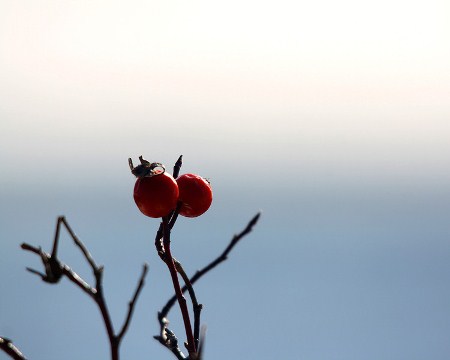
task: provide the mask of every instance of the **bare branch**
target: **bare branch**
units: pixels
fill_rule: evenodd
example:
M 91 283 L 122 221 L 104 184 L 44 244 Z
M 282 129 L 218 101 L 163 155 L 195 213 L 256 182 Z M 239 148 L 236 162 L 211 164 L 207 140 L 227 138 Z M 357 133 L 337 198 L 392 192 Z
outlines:
M 57 257 L 57 253 L 59 240 L 60 226 L 61 222 L 63 219 L 63 217 L 58 217 L 57 220 L 57 224 L 56 224 L 54 240 L 53 247 L 51 255 L 56 258 Z
M 85 246 L 81 241 L 76 235 L 66 220 L 65 217 L 61 216 L 63 217 L 59 217 L 59 221 L 63 223 L 72 238 L 74 242 L 80 249 L 93 270 L 94 273 L 99 271 L 99 267 L 96 264 L 91 255 Z
M 188 351 L 190 356 L 196 353 L 196 349 L 194 337 L 187 307 L 186 300 L 181 289 L 178 278 L 177 272 L 171 252 L 170 245 L 171 242 L 170 237 L 170 229 L 167 217 L 163 217 L 163 243 L 165 254 L 165 261 L 169 269 L 177 299 L 179 304 L 182 315 L 183 320 L 187 338 L 186 347 Z
M 261 213 L 259 211 L 249 222 L 245 228 L 238 234 L 234 236 L 229 244 L 225 249 L 222 254 L 206 266 L 200 270 L 195 273 L 190 279 L 191 286 L 192 285 L 208 272 L 227 259 L 228 255 L 239 241 L 245 236 L 251 232 L 258 221 L 260 217 Z M 169 300 L 166 304 L 158 314 L 158 318 L 160 322 L 167 317 L 167 315 L 177 300 L 176 294 L 169 299 Z M 183 293 L 188 290 L 188 286 L 183 286 L 182 291 Z
M 97 289 L 92 287 L 76 273 L 67 265 L 66 264 L 62 264 L 63 268 L 63 274 L 84 292 L 88 295 L 94 298 L 95 298 L 97 291 Z
M 177 271 L 183 279 L 188 290 L 192 303 L 193 307 L 194 319 L 194 338 L 197 349 L 199 344 L 200 330 L 200 318 L 201 312 L 203 305 L 198 303 L 196 295 L 192 285 L 188 276 L 184 270 L 181 264 L 178 260 L 174 259 L 174 263 Z
M 11 340 L 4 337 L 0 337 L 0 349 L 4 351 L 8 356 L 15 360 L 26 360 L 26 358 L 20 350 L 13 344 Z
M 147 265 L 144 265 L 142 274 L 136 290 L 129 304 L 128 312 L 125 321 L 119 334 L 115 334 L 110 314 L 104 297 L 103 286 L 103 266 L 97 266 L 93 258 L 83 243 L 75 234 L 64 217 L 58 217 L 55 233 L 53 248 L 51 255 L 43 251 L 40 247 L 36 247 L 26 243 L 21 244 L 22 249 L 39 255 L 45 267 L 45 274 L 33 269 L 27 268 L 27 270 L 40 276 L 45 282 L 56 283 L 63 274 L 66 277 L 94 300 L 100 310 L 110 343 L 111 355 L 111 360 L 119 360 L 119 346 L 129 326 L 137 299 L 144 285 L 144 281 L 147 271 Z M 59 261 L 56 256 L 57 252 L 61 224 L 63 224 L 72 238 L 75 244 L 82 252 L 93 271 L 96 283 L 95 289 L 85 281 L 67 265 Z
M 119 360 L 119 343 L 116 338 L 110 314 L 104 297 L 103 286 L 103 267 L 95 268 L 96 288 L 97 292 L 94 299 L 98 306 L 101 313 L 108 336 L 110 342 L 111 354 L 111 360 Z
M 203 355 L 205 346 L 206 332 L 206 327 L 204 324 L 201 328 L 200 340 L 199 344 L 198 353 L 198 359 L 196 360 L 203 360 Z
M 117 336 L 119 342 L 121 341 L 127 330 L 132 317 L 135 305 L 138 297 L 143 287 L 145 282 L 145 278 L 148 270 L 148 265 L 144 263 L 142 273 L 133 297 L 129 303 L 129 307 L 126 319 L 123 325 L 121 330 Z
M 164 253 L 164 248 L 162 243 L 163 233 L 163 223 L 161 222 L 158 230 L 155 237 L 155 245 L 157 252 L 161 259 L 165 262 Z M 170 213 L 168 217 L 169 219 L 169 225 L 170 229 L 172 229 L 178 217 L 181 204 L 179 201 L 175 210 Z M 173 171 L 173 177 L 176 179 L 178 176 L 182 166 L 182 155 L 180 155 L 174 166 Z M 132 161 L 130 167 L 133 168 Z M 131 159 L 128 160 L 131 161 Z
M 114 329 L 109 311 L 104 297 L 103 288 L 103 266 L 97 266 L 92 256 L 83 243 L 76 235 L 66 220 L 64 216 L 58 217 L 58 227 L 62 222 L 75 244 L 81 251 L 92 269 L 96 282 L 96 292 L 92 291 L 90 292 L 98 306 L 101 313 L 110 342 L 112 360 L 118 360 L 119 356 L 118 352 L 119 342 L 115 336 Z M 67 274 L 72 281 L 80 278 L 78 275 L 72 272 L 68 271 Z M 84 290 L 83 291 L 87 292 L 88 287 L 92 288 L 84 282 L 84 284 L 75 283 Z M 58 236 L 58 231 L 56 233 Z
M 56 257 L 49 254 L 43 251 L 41 247 L 35 247 L 28 244 L 24 243 L 20 246 L 25 250 L 30 251 L 40 256 L 42 262 L 45 270 L 45 274 L 33 269 L 27 267 L 28 271 L 34 274 L 39 275 L 44 282 L 55 284 L 61 279 L 62 273 L 62 266 Z

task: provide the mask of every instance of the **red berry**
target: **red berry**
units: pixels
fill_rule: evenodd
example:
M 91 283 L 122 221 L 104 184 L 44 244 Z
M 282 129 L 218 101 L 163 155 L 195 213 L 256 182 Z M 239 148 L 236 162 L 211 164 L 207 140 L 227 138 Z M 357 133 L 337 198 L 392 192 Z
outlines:
M 154 218 L 162 217 L 168 215 L 171 211 L 175 209 L 178 201 L 179 191 L 177 183 L 173 177 L 165 171 L 164 173 L 148 177 L 141 177 L 136 180 L 134 191 L 134 199 L 139 209 L 145 215 Z
M 208 210 L 212 202 L 212 190 L 208 181 L 198 175 L 192 174 L 184 174 L 176 179 L 179 190 L 179 200 L 181 203 L 180 212 L 179 210 L 180 215 L 187 217 L 196 217 L 201 215 Z

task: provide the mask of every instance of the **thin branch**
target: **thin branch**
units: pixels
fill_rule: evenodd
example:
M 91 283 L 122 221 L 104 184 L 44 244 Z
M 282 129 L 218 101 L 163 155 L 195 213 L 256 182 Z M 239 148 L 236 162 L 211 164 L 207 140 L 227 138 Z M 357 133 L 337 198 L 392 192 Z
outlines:
M 62 275 L 62 266 L 56 257 L 49 254 L 43 251 L 41 247 L 35 247 L 28 244 L 24 243 L 20 246 L 25 250 L 30 251 L 36 254 L 40 257 L 45 269 L 45 274 L 33 269 L 28 267 L 26 268 L 28 271 L 41 277 L 44 282 L 55 284 L 59 281 Z
M 161 221 L 158 231 L 156 232 L 155 241 L 155 246 L 158 254 L 163 261 L 165 261 L 164 258 L 164 250 L 162 242 L 163 232 L 163 224 Z
M 195 341 L 190 321 L 185 297 L 183 295 L 179 282 L 177 272 L 171 252 L 170 245 L 170 230 L 167 217 L 163 217 L 163 244 L 165 252 L 166 263 L 169 269 L 175 291 L 182 315 L 186 333 L 187 340 L 186 347 L 188 351 L 190 356 L 196 353 Z
M 205 346 L 206 334 L 206 327 L 204 324 L 201 329 L 200 340 L 198 350 L 198 360 L 203 360 L 203 355 Z
M 208 272 L 227 259 L 228 255 L 239 241 L 245 236 L 253 230 L 253 228 L 259 220 L 261 214 L 259 211 L 249 222 L 245 228 L 238 234 L 234 236 L 229 244 L 225 249 L 222 254 L 206 266 L 200 270 L 195 273 L 190 279 L 191 286 L 192 285 Z M 166 304 L 158 314 L 158 318 L 160 322 L 167 317 L 167 315 L 177 300 L 177 296 L 173 295 Z M 189 289 L 185 284 L 182 289 L 183 293 Z
M 58 261 L 61 267 L 63 274 L 67 276 L 67 278 L 80 288 L 91 297 L 94 297 L 97 291 L 95 288 L 93 288 L 67 265 L 62 263 Z M 27 243 L 22 243 L 20 247 L 24 250 L 32 252 L 42 257 L 44 256 L 51 257 L 48 253 L 43 252 L 41 248 L 35 247 Z M 39 272 L 28 267 L 27 270 L 40 276 L 45 280 L 46 275 Z
M 119 334 L 115 335 L 113 324 L 111 318 L 105 299 L 103 289 L 103 266 L 97 266 L 93 258 L 83 243 L 75 234 L 64 217 L 58 217 L 55 233 L 53 248 L 51 255 L 43 251 L 40 247 L 36 247 L 26 243 L 21 244 L 22 249 L 39 255 L 45 267 L 45 274 L 39 272 L 33 269 L 27 268 L 28 271 L 38 275 L 45 281 L 51 283 L 56 283 L 63 274 L 72 282 L 93 299 L 100 310 L 110 343 L 111 355 L 111 360 L 119 360 L 119 346 L 129 326 L 137 299 L 144 285 L 144 280 L 148 268 L 145 264 L 135 293 L 129 303 L 128 312 L 125 321 Z M 58 245 L 61 224 L 63 224 L 72 238 L 75 244 L 81 251 L 92 269 L 96 283 L 95 289 L 85 281 L 67 265 L 59 261 L 56 256 Z
M 169 221 L 169 229 L 173 229 L 174 226 L 178 218 L 180 209 L 181 209 L 182 203 L 179 201 L 174 211 L 170 214 Z
M 60 225 L 61 222 L 63 218 L 62 217 L 58 217 L 56 226 L 54 240 L 53 247 L 51 255 L 56 258 L 57 256 L 58 245 L 59 241 Z
M 104 297 L 103 286 L 103 266 L 97 266 L 92 256 L 83 243 L 76 235 L 64 217 L 62 216 L 58 218 L 58 226 L 61 222 L 64 225 L 75 244 L 81 251 L 92 269 L 96 282 L 96 291 L 93 295 L 93 297 L 98 306 L 101 313 L 110 343 L 112 360 L 119 360 L 119 355 L 118 350 L 119 342 L 115 335 L 114 329 L 110 314 Z
M 191 284 L 195 283 L 198 279 L 224 261 L 227 260 L 228 255 L 232 250 L 237 243 L 246 235 L 251 232 L 253 228 L 256 224 L 260 217 L 261 213 L 259 212 L 253 217 L 242 232 L 238 234 L 233 237 L 230 243 L 220 256 L 204 268 L 196 272 L 191 279 Z
M 96 286 L 97 292 L 94 299 L 98 306 L 101 313 L 108 336 L 110 342 L 111 356 L 112 360 L 119 360 L 119 343 L 115 335 L 113 326 L 110 314 L 104 297 L 103 286 L 103 267 L 95 268 L 94 272 L 96 280 Z
M 121 330 L 117 336 L 119 342 L 121 341 L 127 330 L 132 317 L 135 305 L 138 297 L 145 283 L 145 279 L 148 269 L 148 265 L 144 263 L 141 276 L 134 294 L 133 298 L 130 300 L 129 305 L 128 311 L 125 322 L 124 323 Z
M 97 289 L 93 288 L 76 273 L 67 265 L 63 263 L 63 274 L 84 292 L 88 295 L 94 298 L 95 298 L 97 291 Z
M 192 303 L 193 307 L 194 319 L 194 338 L 196 347 L 197 349 L 199 345 L 200 331 L 200 322 L 201 312 L 203 305 L 198 303 L 196 295 L 192 285 L 188 276 L 184 270 L 181 264 L 178 260 L 174 259 L 174 263 L 177 271 L 183 279 L 188 290 Z
M 15 360 L 26 360 L 26 358 L 20 350 L 13 344 L 11 340 L 3 337 L 0 337 L 0 349 L 4 351 L 8 356 Z
M 59 217 L 59 221 L 63 223 L 73 240 L 75 244 L 79 247 L 86 259 L 90 265 L 94 272 L 94 273 L 100 269 L 96 264 L 91 255 L 85 246 L 81 241 L 76 235 L 66 220 L 65 217 L 61 216 L 63 217 Z
M 158 254 L 163 262 L 166 262 L 165 256 L 165 252 L 163 244 L 163 222 L 161 222 L 159 227 L 156 233 L 155 240 L 155 246 Z M 170 220 L 168 220 L 168 225 L 170 230 L 173 228 L 178 218 L 180 207 L 181 209 L 181 202 L 178 202 L 176 208 L 166 217 Z
M 164 249 L 162 244 L 163 230 L 163 223 L 161 222 L 158 230 L 155 237 L 155 245 L 157 252 L 161 259 L 165 262 L 164 255 Z M 176 209 L 169 214 L 169 221 L 170 229 L 172 229 L 178 217 L 180 206 L 181 208 L 181 203 L 178 203 Z M 178 176 L 182 166 L 182 159 L 183 155 L 180 155 L 174 166 L 173 171 L 173 177 L 176 179 Z M 133 168 L 132 161 L 130 167 Z M 131 161 L 131 159 L 128 160 Z

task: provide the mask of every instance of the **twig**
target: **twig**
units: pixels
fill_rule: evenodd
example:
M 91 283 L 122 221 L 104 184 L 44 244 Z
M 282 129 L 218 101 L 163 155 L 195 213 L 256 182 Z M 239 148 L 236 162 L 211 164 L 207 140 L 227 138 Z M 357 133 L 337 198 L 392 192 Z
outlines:
M 53 247 L 52 254 L 46 253 L 40 248 L 24 243 L 21 245 L 22 249 L 32 252 L 40 256 L 45 268 L 46 273 L 44 274 L 29 268 L 27 270 L 40 276 L 45 282 L 56 283 L 63 274 L 72 282 L 95 301 L 101 313 L 105 326 L 110 344 L 111 356 L 111 360 L 119 360 L 119 346 L 129 326 L 137 299 L 144 285 L 144 280 L 148 269 L 148 265 L 144 264 L 141 276 L 133 296 L 129 303 L 128 311 L 120 332 L 116 336 L 110 314 L 104 297 L 103 286 L 103 266 L 98 266 L 85 246 L 75 234 L 64 217 L 58 217 Z M 57 259 L 57 252 L 61 223 L 65 227 L 76 245 L 81 251 L 92 269 L 95 279 L 96 284 L 95 288 L 90 285 L 85 281 L 67 265 Z
M 164 256 L 164 249 L 162 244 L 163 230 L 163 223 L 161 222 L 158 230 L 155 237 L 155 246 L 158 254 L 164 262 L 165 261 Z M 170 229 L 172 229 L 178 217 L 181 204 L 179 202 L 176 209 L 169 214 L 169 221 Z M 180 155 L 173 168 L 173 177 L 176 179 L 178 176 L 182 166 L 182 159 L 183 155 Z M 130 166 L 132 169 L 132 162 Z
M 13 344 L 11 340 L 3 337 L 0 337 L 0 349 L 4 351 L 8 356 L 15 360 L 26 360 L 26 358 L 20 350 Z
M 243 231 L 238 234 L 234 236 L 229 244 L 225 249 L 222 254 L 202 269 L 197 271 L 190 279 L 191 286 L 203 276 L 214 268 L 222 262 L 226 260 L 229 254 L 237 243 L 245 236 L 252 231 L 253 228 L 259 220 L 261 213 L 259 212 L 251 219 Z M 160 322 L 164 319 L 166 319 L 167 315 L 177 300 L 177 296 L 175 295 L 170 298 L 166 304 L 158 314 L 158 318 Z M 189 289 L 185 284 L 182 289 L 183 293 Z
M 58 261 L 61 267 L 63 274 L 67 276 L 67 278 L 84 291 L 88 296 L 94 297 L 97 290 L 93 288 L 77 274 L 67 265 L 63 264 Z M 22 243 L 20 247 L 24 250 L 29 251 L 41 256 L 45 256 L 50 257 L 50 254 L 43 252 L 41 248 L 38 248 L 26 243 Z M 41 276 L 45 282 L 45 275 L 33 269 L 27 268 L 27 270 L 31 272 Z
M 98 306 L 101 313 L 110 343 L 111 357 L 112 360 L 119 360 L 119 347 L 120 343 L 114 333 L 114 330 L 110 314 L 104 297 L 103 286 L 103 267 L 93 268 L 96 281 L 96 286 L 97 292 L 94 299 Z
M 200 340 L 198 350 L 198 359 L 196 360 L 203 360 L 203 355 L 205 346 L 206 332 L 206 327 L 204 324 L 201 329 Z
M 69 233 L 73 240 L 75 244 L 79 247 L 83 254 L 86 259 L 90 265 L 95 275 L 95 272 L 100 272 L 102 269 L 102 267 L 98 267 L 95 262 L 91 255 L 85 246 L 81 241 L 76 235 L 67 222 L 65 218 L 65 217 L 62 216 L 58 218 L 59 222 L 59 223 L 63 223 L 63 224 Z
M 147 273 L 148 269 L 148 265 L 144 263 L 141 276 L 134 294 L 133 298 L 130 300 L 129 305 L 128 312 L 124 323 L 121 330 L 117 336 L 117 337 L 119 341 L 120 342 L 127 330 L 132 317 L 135 305 L 138 297 L 145 283 L 145 277 Z
M 196 347 L 197 349 L 199 345 L 200 331 L 200 318 L 201 312 L 203 305 L 198 303 L 196 295 L 192 285 L 188 276 L 184 270 L 181 264 L 178 260 L 174 259 L 174 263 L 177 271 L 183 279 L 188 290 L 192 303 L 193 307 L 194 319 L 194 338 Z
M 165 252 L 163 244 L 163 222 L 161 222 L 155 237 L 155 245 L 157 252 L 160 257 L 164 262 L 166 261 L 165 256 Z M 181 202 L 178 202 L 176 207 L 168 216 L 168 226 L 170 230 L 173 228 L 177 220 L 181 206 Z
M 187 340 L 186 347 L 190 356 L 196 354 L 196 348 L 188 311 L 185 297 L 183 295 L 179 282 L 177 272 L 171 252 L 170 245 L 170 230 L 167 217 L 163 217 L 163 244 L 165 252 L 165 261 L 169 269 L 177 299 L 179 304 L 183 319 Z

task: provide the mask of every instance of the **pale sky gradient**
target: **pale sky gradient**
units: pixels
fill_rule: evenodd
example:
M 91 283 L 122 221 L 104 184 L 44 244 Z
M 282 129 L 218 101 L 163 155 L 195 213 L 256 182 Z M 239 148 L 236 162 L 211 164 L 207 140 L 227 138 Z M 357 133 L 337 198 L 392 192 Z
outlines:
M 313 2 L 283 1 L 180 2 L 134 1 L 125 5 L 122 1 L 3 1 L 0 7 L 0 73 L 2 162 L 10 165 L 10 153 L 22 158 L 37 148 L 42 155 L 50 158 L 58 153 L 71 157 L 73 162 L 87 161 L 88 156 L 98 144 L 110 147 L 111 154 L 118 155 L 133 142 L 141 145 L 152 134 L 169 134 L 184 148 L 203 143 L 215 153 L 235 157 L 248 150 L 253 158 L 257 149 L 262 158 L 287 166 L 286 150 L 297 155 L 305 168 L 313 164 L 322 171 L 333 163 L 339 163 L 344 174 L 353 168 L 382 167 L 372 172 L 368 169 L 368 177 L 398 170 L 397 162 L 403 162 L 406 177 L 420 167 L 448 178 L 448 154 L 450 150 L 450 5 L 445 1 L 399 1 L 370 2 L 350 1 L 325 1 Z M 57 144 L 76 144 L 63 150 Z

